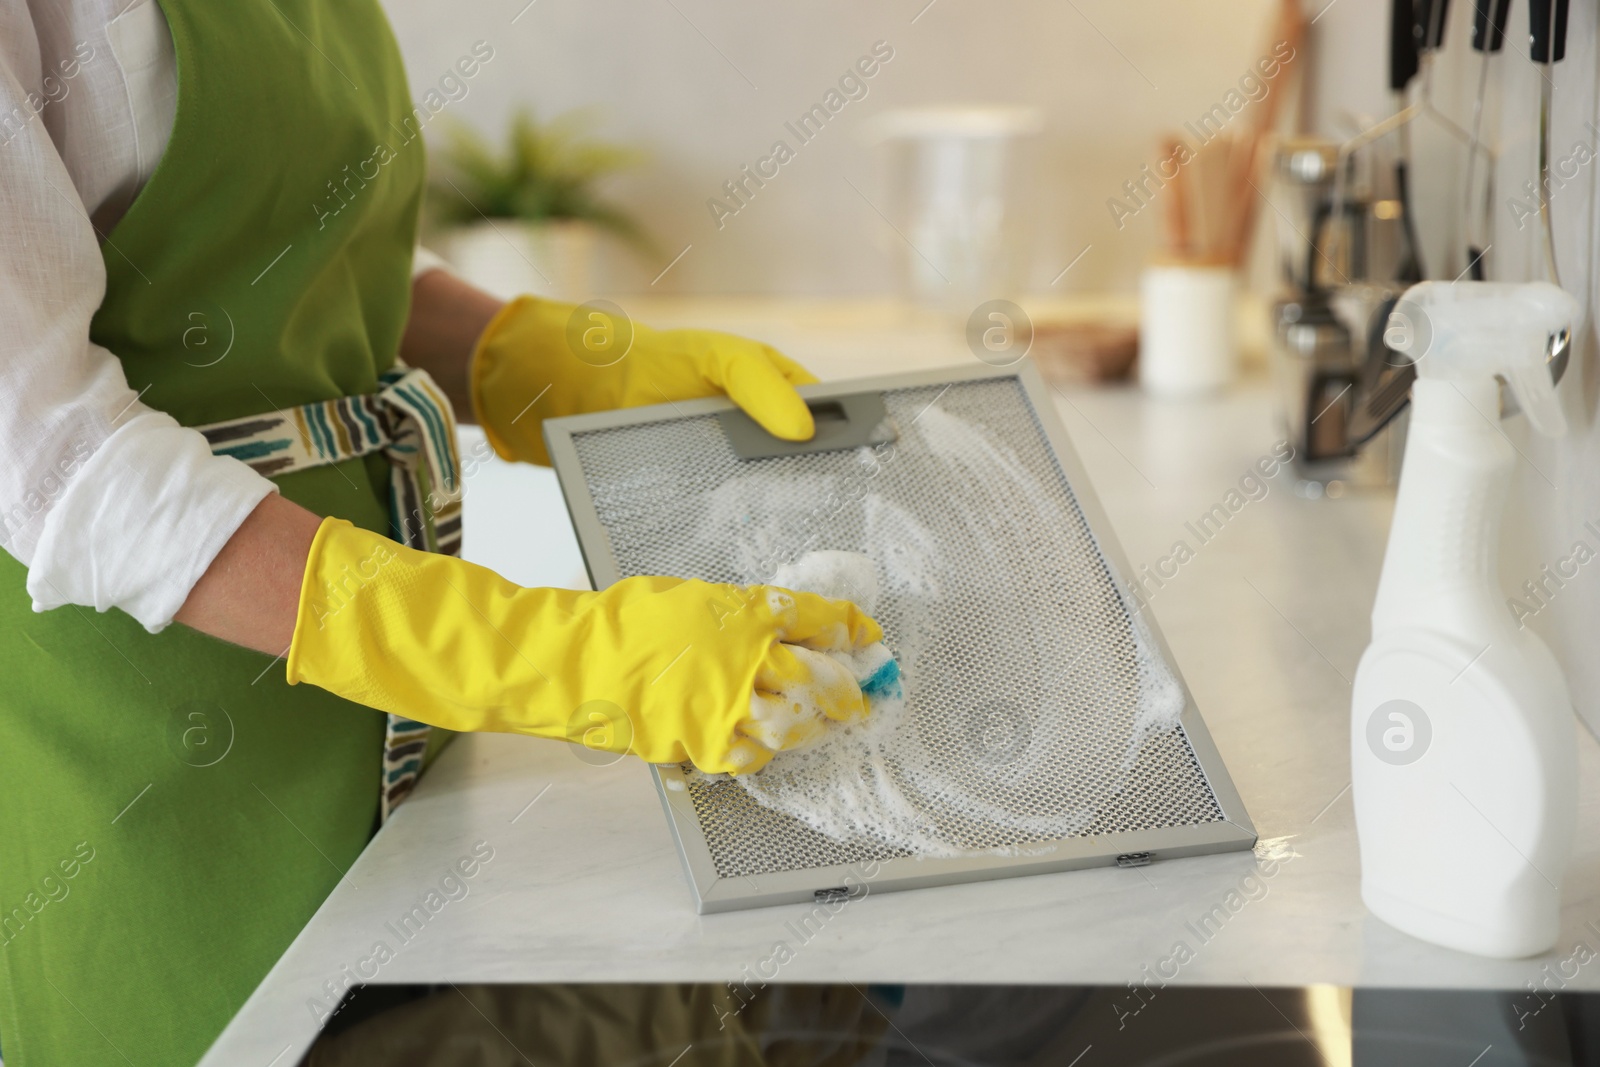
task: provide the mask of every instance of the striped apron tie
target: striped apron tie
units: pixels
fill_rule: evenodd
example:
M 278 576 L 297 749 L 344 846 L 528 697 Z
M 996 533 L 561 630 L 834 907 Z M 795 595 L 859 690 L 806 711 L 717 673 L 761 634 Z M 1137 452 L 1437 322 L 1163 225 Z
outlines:
M 198 427 L 215 454 L 239 459 L 267 477 L 328 465 L 380 452 L 390 461 L 391 536 L 411 548 L 460 556 L 462 483 L 452 407 L 427 372 L 399 364 L 379 378 L 379 391 L 368 395 L 338 398 Z M 381 779 L 381 818 L 385 820 L 414 787 L 428 742 L 430 726 L 391 714 L 387 716 Z

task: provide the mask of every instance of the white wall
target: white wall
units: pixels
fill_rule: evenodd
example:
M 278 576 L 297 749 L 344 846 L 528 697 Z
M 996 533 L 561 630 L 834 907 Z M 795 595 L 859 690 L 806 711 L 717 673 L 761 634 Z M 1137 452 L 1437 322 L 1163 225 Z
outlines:
M 899 241 L 846 179 L 879 205 L 884 195 L 879 155 L 861 141 L 861 121 L 891 106 L 976 102 L 1037 105 L 1047 120 L 1038 193 L 1025 208 L 1037 242 L 1024 287 L 1042 290 L 1087 243 L 1094 247 L 1055 290 L 1133 289 L 1138 269 L 1157 236 L 1156 212 L 1144 211 L 1118 232 L 1104 202 L 1155 158 L 1159 135 L 1217 102 L 1265 49 L 1271 0 L 991 0 L 898 0 L 875 3 L 822 0 L 796 5 L 757 0 L 576 0 L 488 0 L 454 3 L 387 0 L 417 96 L 479 39 L 492 45 L 496 56 L 444 112 L 496 132 L 516 104 L 529 101 L 545 113 L 598 103 L 610 117 L 604 132 L 649 149 L 651 165 L 617 185 L 617 197 L 646 221 L 667 251 L 660 262 L 613 264 L 608 280 L 616 291 L 640 290 L 686 244 L 694 247 L 655 288 L 677 292 L 880 293 L 894 287 Z M 752 163 L 878 39 L 891 43 L 896 56 L 871 82 L 867 98 L 851 104 L 719 233 L 704 203 L 745 163 Z
M 1324 135 L 1349 132 L 1342 120 L 1347 116 L 1358 116 L 1370 120 L 1386 117 L 1391 107 L 1387 83 L 1389 0 L 1304 0 L 1307 17 L 1317 20 L 1308 27 L 1311 72 L 1305 100 L 1305 129 Z M 1451 5 L 1453 21 L 1471 17 L 1471 3 Z M 1453 48 L 1460 43 L 1447 31 L 1448 44 Z

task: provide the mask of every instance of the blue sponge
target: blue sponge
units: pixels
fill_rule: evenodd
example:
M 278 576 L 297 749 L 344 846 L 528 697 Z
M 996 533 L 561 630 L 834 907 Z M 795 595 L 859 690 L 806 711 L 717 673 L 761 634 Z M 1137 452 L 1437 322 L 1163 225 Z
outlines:
M 887 659 L 867 678 L 860 683 L 861 692 L 866 696 L 874 699 L 897 698 L 903 696 L 903 689 L 900 669 L 897 661 L 892 656 Z

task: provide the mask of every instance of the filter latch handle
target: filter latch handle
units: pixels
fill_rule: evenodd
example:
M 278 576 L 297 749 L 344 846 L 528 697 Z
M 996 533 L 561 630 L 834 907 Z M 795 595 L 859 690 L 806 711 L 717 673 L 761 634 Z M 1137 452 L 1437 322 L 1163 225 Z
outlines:
M 719 413 L 720 425 L 739 460 L 750 460 L 852 449 L 892 442 L 897 438 L 897 430 L 888 416 L 882 394 L 878 391 L 839 396 L 810 398 L 806 402 L 812 413 L 816 428 L 814 436 L 806 441 L 788 441 L 771 435 L 742 410 L 734 409 Z

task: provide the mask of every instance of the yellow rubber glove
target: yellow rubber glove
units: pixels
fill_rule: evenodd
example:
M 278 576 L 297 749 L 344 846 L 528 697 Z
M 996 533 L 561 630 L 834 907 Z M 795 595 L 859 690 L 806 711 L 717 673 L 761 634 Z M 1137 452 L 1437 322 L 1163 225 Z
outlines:
M 540 427 L 545 418 L 726 394 L 773 435 L 790 440 L 807 440 L 815 433 L 811 413 L 793 387 L 818 381 L 810 373 L 769 346 L 729 334 L 697 330 L 658 331 L 592 305 L 579 307 L 525 296 L 508 303 L 493 318 L 479 340 L 471 365 L 471 394 L 477 417 L 495 451 L 503 458 L 549 465 Z
M 856 722 L 869 710 L 855 677 L 835 655 L 849 656 L 882 640 L 880 626 L 849 602 L 764 586 L 743 587 L 657 577 L 629 578 L 599 592 L 519 587 L 485 568 L 458 559 L 411 549 L 335 518 L 322 522 L 309 554 L 287 666 L 289 684 L 308 682 L 358 703 L 452 730 L 511 732 L 566 739 L 610 752 L 633 752 L 651 763 L 690 761 L 707 773 L 748 773 L 761 769 L 777 751 L 814 740 L 831 721 Z

